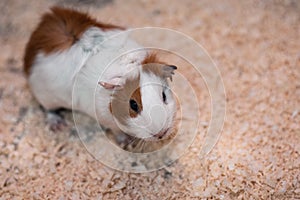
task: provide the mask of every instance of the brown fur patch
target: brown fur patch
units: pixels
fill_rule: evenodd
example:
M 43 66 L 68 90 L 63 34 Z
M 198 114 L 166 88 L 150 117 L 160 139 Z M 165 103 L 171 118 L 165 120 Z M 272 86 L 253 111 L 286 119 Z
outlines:
M 139 76 L 132 79 L 127 79 L 123 89 L 117 90 L 115 90 L 111 96 L 111 105 L 109 105 L 109 110 L 110 108 L 112 114 L 121 124 L 126 125 L 127 121 L 129 117 L 133 118 L 138 116 L 138 115 L 143 109 L 141 94 L 140 83 L 140 78 Z M 139 107 L 139 112 L 137 113 L 130 108 L 130 99 L 132 99 L 136 101 Z
M 158 58 L 157 53 L 153 52 L 149 53 L 148 53 L 146 57 L 144 59 L 142 63 L 143 65 L 147 64 L 156 63 L 160 63 L 159 59 Z
M 143 107 L 141 98 L 141 94 L 140 87 L 138 87 L 132 94 L 130 99 L 132 99 L 136 101 L 138 105 L 139 109 L 139 110 L 137 114 L 136 112 L 129 107 L 129 111 L 130 117 L 135 118 L 133 117 L 137 117 L 138 113 L 139 113 L 143 110 Z
M 157 76 L 161 77 L 165 79 L 170 78 L 171 82 L 172 80 L 172 75 L 174 75 L 174 70 L 178 69 L 177 68 L 177 67 L 173 65 L 169 65 L 166 63 L 159 60 L 156 53 L 151 53 L 147 55 L 142 63 L 142 68 L 143 72 L 150 73 L 152 73 Z
M 151 52 L 149 53 L 148 53 L 146 57 L 144 59 L 142 63 L 142 65 L 150 64 L 154 64 L 169 65 L 165 62 L 161 61 L 158 57 L 156 52 Z
M 112 29 L 125 29 L 119 26 L 98 22 L 87 14 L 76 11 L 75 10 L 57 7 L 51 8 L 52 13 L 47 13 L 43 15 L 41 20 L 34 32 L 32 34 L 26 47 L 24 59 L 24 72 L 28 75 L 31 67 L 37 54 L 41 51 L 47 54 L 53 52 L 62 51 L 71 47 L 75 43 L 79 40 L 82 35 L 88 28 L 93 27 L 98 27 L 105 31 Z
M 142 68 L 144 72 L 148 73 L 152 73 L 158 76 L 162 76 L 162 71 L 161 69 L 162 65 L 167 65 L 166 63 L 159 60 L 157 54 L 154 52 L 150 52 L 145 58 L 142 63 Z

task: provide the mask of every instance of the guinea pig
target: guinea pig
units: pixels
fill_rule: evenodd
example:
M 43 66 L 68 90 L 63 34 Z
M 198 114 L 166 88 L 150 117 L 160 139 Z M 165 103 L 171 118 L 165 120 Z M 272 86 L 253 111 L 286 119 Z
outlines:
M 28 78 L 29 85 L 34 96 L 44 109 L 48 111 L 48 119 L 53 130 L 63 121 L 52 113 L 56 110 L 62 108 L 77 110 L 95 118 L 101 126 L 111 129 L 115 133 L 122 132 L 137 138 L 154 141 L 167 137 L 173 129 L 176 110 L 176 104 L 173 94 L 168 85 L 168 79 L 172 80 L 172 76 L 177 67 L 158 60 L 157 54 L 150 52 L 125 34 L 126 29 L 120 26 L 103 23 L 97 21 L 86 14 L 72 9 L 53 7 L 50 12 L 43 15 L 41 20 L 32 34 L 26 46 L 24 60 L 24 70 Z M 135 49 L 139 50 L 121 54 Z M 117 36 L 112 40 L 108 39 L 113 36 Z

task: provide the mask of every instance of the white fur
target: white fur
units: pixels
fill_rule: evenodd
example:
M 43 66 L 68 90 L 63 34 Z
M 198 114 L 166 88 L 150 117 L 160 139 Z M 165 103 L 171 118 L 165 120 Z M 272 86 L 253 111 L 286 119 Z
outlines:
M 123 31 L 109 31 L 105 32 L 98 28 L 93 27 L 87 30 L 83 35 L 81 39 L 68 50 L 47 55 L 39 53 L 35 59 L 29 79 L 29 83 L 34 95 L 41 104 L 48 110 L 54 109 L 62 107 L 81 111 L 95 118 L 97 117 L 100 124 L 117 132 L 120 130 L 109 110 L 109 106 L 111 91 L 96 84 L 100 81 L 124 84 L 126 78 L 131 76 L 135 77 L 140 74 L 140 80 L 143 110 L 137 118 L 127 118 L 128 126 L 124 128 L 129 132 L 139 137 L 151 137 L 155 134 L 172 126 L 173 118 L 175 110 L 175 103 L 171 94 L 167 93 L 168 104 L 164 104 L 162 100 L 161 93 L 163 86 L 167 88 L 167 83 L 156 76 L 149 74 L 141 73 L 141 63 L 146 55 L 146 51 L 136 51 L 121 57 L 115 62 L 111 62 L 124 53 L 130 51 L 143 48 L 129 38 L 128 34 Z M 159 109 L 153 110 L 153 106 L 159 106 Z

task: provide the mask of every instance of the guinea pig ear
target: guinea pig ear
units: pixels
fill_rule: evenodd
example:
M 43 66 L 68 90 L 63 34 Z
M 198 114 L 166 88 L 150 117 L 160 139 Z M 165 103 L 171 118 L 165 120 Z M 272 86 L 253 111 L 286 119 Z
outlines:
M 162 73 L 164 78 L 170 78 L 171 82 L 172 80 L 172 75 L 174 75 L 174 71 L 178 68 L 176 66 L 172 65 L 164 65 L 162 68 Z
M 118 77 L 114 77 L 107 81 L 99 81 L 98 84 L 106 89 L 110 90 L 115 89 L 119 90 L 122 89 L 123 89 L 124 85 L 124 81 L 121 76 L 116 76 Z

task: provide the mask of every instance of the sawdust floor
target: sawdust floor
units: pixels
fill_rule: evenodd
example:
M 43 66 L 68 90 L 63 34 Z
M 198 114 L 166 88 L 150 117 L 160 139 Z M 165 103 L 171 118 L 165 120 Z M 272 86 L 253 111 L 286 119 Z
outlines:
M 84 5 L 77 1 L 59 1 L 69 5 L 80 6 L 99 19 L 130 27 L 158 26 L 172 28 L 191 36 L 205 47 L 220 69 L 226 90 L 227 111 L 225 124 L 218 144 L 208 156 L 200 160 L 197 156 L 200 149 L 197 138 L 183 157 L 168 167 L 155 172 L 138 174 L 121 172 L 108 168 L 90 156 L 70 128 L 58 134 L 51 133 L 45 126 L 45 116 L 31 94 L 22 71 L 22 58 L 25 44 L 40 15 L 57 2 L 33 0 L 0 1 L 0 69 L 1 73 L 0 86 L 0 199 L 171 199 L 213 198 L 218 199 L 300 199 L 300 36 L 300 5 L 298 1 L 242 1 L 153 1 L 86 1 Z M 209 108 L 203 106 L 201 112 L 205 119 L 209 119 Z M 199 133 L 207 131 L 207 127 L 204 123 L 199 129 Z

